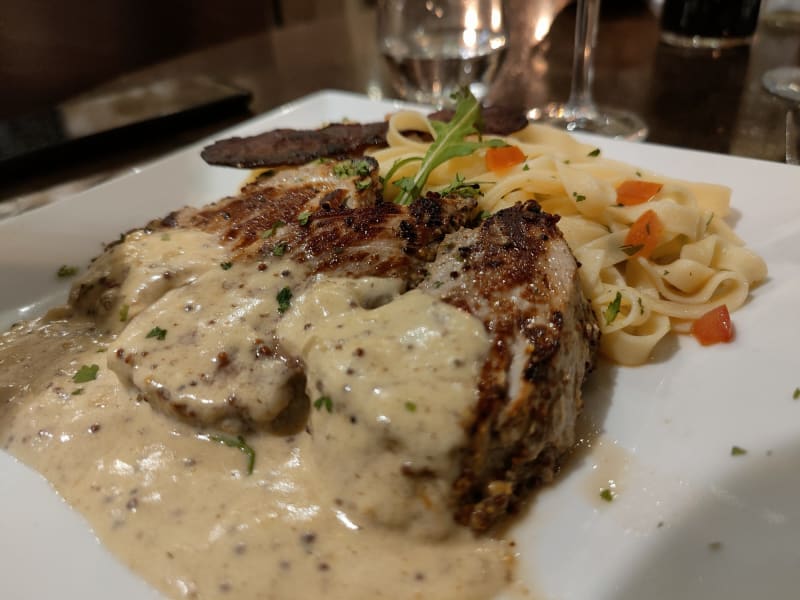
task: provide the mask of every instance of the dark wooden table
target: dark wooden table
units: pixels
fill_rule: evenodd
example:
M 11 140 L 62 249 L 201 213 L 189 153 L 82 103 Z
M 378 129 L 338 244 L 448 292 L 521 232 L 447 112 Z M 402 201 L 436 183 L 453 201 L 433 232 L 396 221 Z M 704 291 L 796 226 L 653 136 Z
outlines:
M 719 52 L 682 51 L 658 43 L 658 19 L 641 3 L 624 3 L 625 9 L 609 1 L 600 24 L 594 90 L 598 102 L 639 112 L 650 127 L 649 142 L 776 161 L 783 161 L 786 105 L 761 89 L 761 75 L 772 66 L 800 63 L 800 32 L 773 29 L 761 24 L 751 47 Z M 262 31 L 199 50 L 117 78 L 91 93 L 95 93 L 178 75 L 206 74 L 248 89 L 253 95 L 249 111 L 179 127 L 166 127 L 144 139 L 130 138 L 109 147 L 96 148 L 28 169 L 0 176 L 0 201 L 36 193 L 56 195 L 65 193 L 63 183 L 78 181 L 68 192 L 122 169 L 141 164 L 261 112 L 320 89 L 344 89 L 378 98 L 393 97 L 387 72 L 376 50 L 373 9 L 360 5 L 336 16 L 283 26 L 270 25 Z M 558 13 L 544 41 L 535 42 L 537 3 L 524 0 L 508 0 L 513 11 L 510 49 L 488 100 L 522 108 L 565 99 L 569 92 L 574 20 L 572 6 Z M 60 69 L 57 56 L 38 76 L 47 76 L 46 71 Z M 25 105 L 25 98 L 14 98 L 16 106 Z

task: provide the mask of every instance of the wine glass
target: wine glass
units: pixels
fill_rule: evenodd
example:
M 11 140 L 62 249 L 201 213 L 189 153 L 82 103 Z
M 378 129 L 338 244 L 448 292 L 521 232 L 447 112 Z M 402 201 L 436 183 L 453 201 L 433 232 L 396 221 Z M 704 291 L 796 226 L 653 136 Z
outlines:
M 577 11 L 571 88 L 568 100 L 564 103 L 553 103 L 530 110 L 527 116 L 533 121 L 551 125 L 573 132 L 585 132 L 634 141 L 644 140 L 648 132 L 646 124 L 634 113 L 623 110 L 597 106 L 592 98 L 593 64 L 593 55 L 599 18 L 600 0 L 577 0 Z
M 792 66 L 785 66 L 771 69 L 764 74 L 762 78 L 762 84 L 769 92 L 777 96 L 794 103 L 800 103 L 800 67 Z

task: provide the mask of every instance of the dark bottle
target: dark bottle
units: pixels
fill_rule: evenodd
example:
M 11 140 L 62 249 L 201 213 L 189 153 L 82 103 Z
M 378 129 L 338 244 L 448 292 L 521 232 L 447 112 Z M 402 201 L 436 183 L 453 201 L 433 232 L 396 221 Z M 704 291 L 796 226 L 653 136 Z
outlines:
M 673 45 L 689 47 L 726 47 L 749 43 L 756 28 L 761 0 L 664 0 L 661 18 L 662 40 Z

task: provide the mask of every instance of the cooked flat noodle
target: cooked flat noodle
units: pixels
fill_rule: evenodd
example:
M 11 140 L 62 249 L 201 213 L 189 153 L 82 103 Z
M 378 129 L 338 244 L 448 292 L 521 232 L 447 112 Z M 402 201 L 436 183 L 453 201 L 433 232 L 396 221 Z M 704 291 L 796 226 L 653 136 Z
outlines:
M 560 228 L 581 266 L 580 274 L 583 288 L 595 311 L 603 333 L 601 348 L 605 355 L 619 363 L 631 365 L 646 363 L 656 345 L 671 331 L 687 332 L 693 320 L 723 303 L 733 312 L 747 300 L 750 288 L 767 276 L 765 261 L 746 247 L 724 220 L 730 210 L 730 189 L 719 185 L 676 180 L 640 169 L 633 165 L 603 158 L 593 146 L 583 144 L 564 132 L 533 124 L 503 140 L 521 149 L 527 159 L 499 174 L 486 168 L 484 149 L 470 156 L 452 159 L 433 170 L 425 189 L 440 190 L 459 179 L 481 185 L 480 209 L 492 212 L 532 198 L 538 200 L 543 210 L 561 215 Z M 435 132 L 423 114 L 406 110 L 391 116 L 387 135 L 388 147 L 374 152 L 384 176 L 396 161 L 424 155 L 429 145 L 407 131 Z M 633 224 L 650 210 L 664 226 L 654 250 L 646 258 L 625 242 Z M 626 180 L 659 183 L 661 188 L 650 200 L 627 207 L 617 203 L 617 187 Z M 391 181 L 415 175 L 421 161 L 411 160 L 395 171 Z M 384 195 L 392 200 L 400 189 L 386 181 Z

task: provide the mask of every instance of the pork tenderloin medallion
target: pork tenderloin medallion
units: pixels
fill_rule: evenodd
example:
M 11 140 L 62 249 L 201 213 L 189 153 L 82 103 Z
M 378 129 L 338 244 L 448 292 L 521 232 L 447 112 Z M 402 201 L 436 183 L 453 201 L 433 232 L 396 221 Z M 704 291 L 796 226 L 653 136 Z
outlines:
M 72 291 L 74 307 L 122 331 L 109 352 L 109 366 L 152 407 L 196 426 L 238 432 L 269 430 L 273 434 L 308 425 L 322 461 L 344 455 L 353 444 L 334 424 L 367 423 L 355 438 L 377 460 L 352 465 L 350 482 L 374 482 L 369 473 L 389 472 L 399 500 L 391 506 L 372 506 L 360 484 L 339 486 L 344 505 L 361 517 L 395 527 L 416 523 L 430 532 L 446 513 L 476 531 L 486 530 L 515 508 L 534 484 L 551 478 L 560 456 L 574 444 L 575 419 L 581 407 L 581 385 L 593 362 L 599 334 L 594 315 L 580 291 L 575 260 L 557 228 L 557 217 L 542 213 L 534 201 L 508 208 L 478 222 L 475 199 L 429 194 L 406 208 L 381 201 L 374 160 L 324 161 L 261 175 L 238 194 L 202 209 L 184 208 L 111 246 Z M 349 353 L 338 361 L 337 373 L 360 373 L 362 389 L 370 391 L 369 381 L 394 381 L 402 391 L 409 379 L 437 377 L 442 381 L 394 396 L 396 408 L 351 398 L 322 365 L 320 355 L 334 356 L 348 347 Z M 421 343 L 436 360 L 414 359 L 402 365 L 372 348 L 399 351 L 396 344 L 406 339 Z M 159 259 L 156 241 L 177 241 L 182 250 Z M 296 311 L 314 305 L 322 328 Z M 357 322 L 353 336 L 333 339 L 350 322 Z M 376 339 L 366 361 L 360 338 Z M 313 304 L 334 289 L 339 300 Z M 137 265 L 145 262 L 147 277 L 136 279 Z M 116 316 L 128 305 L 124 320 Z

